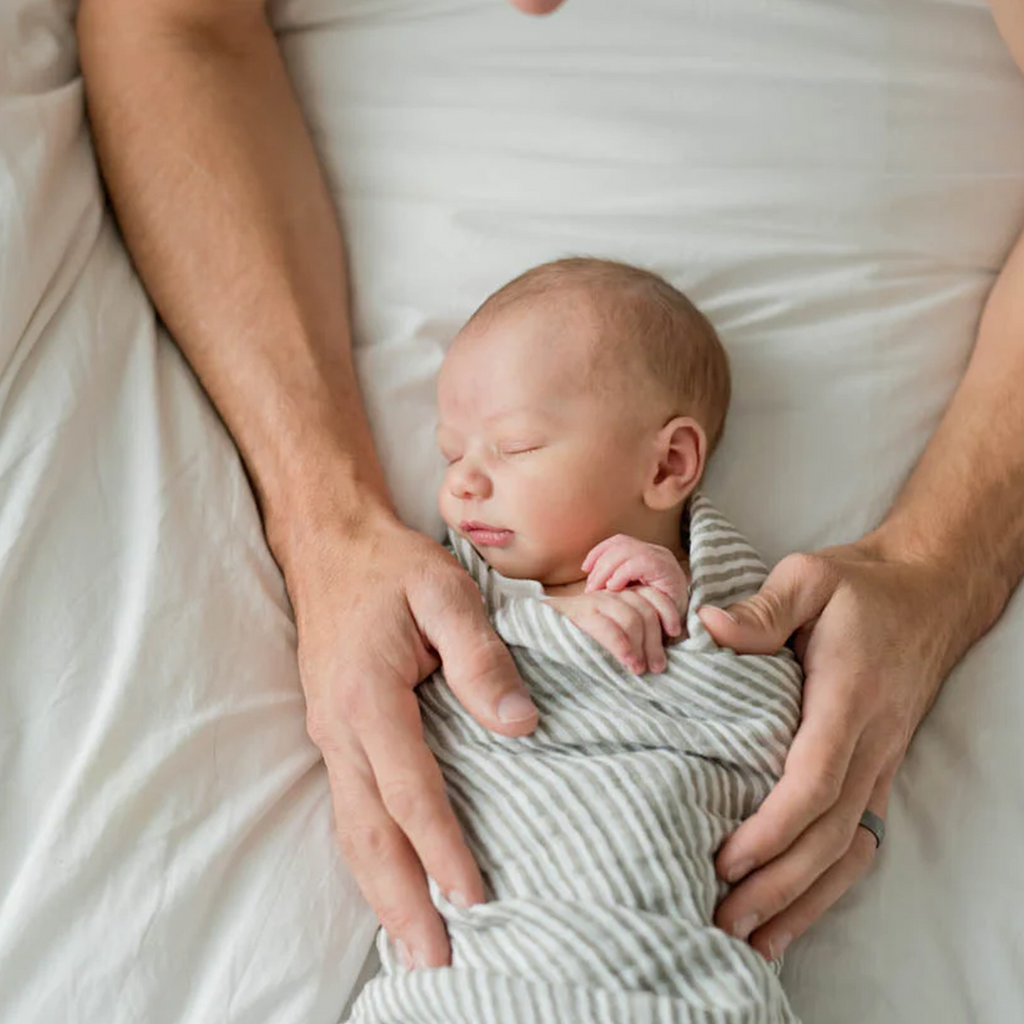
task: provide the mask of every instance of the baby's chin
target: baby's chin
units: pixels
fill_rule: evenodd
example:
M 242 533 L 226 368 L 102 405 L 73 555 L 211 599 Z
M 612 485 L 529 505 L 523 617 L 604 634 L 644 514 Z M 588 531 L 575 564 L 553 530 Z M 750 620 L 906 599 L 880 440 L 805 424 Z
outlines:
M 514 543 L 511 548 L 495 548 L 473 545 L 490 567 L 508 579 L 517 579 L 530 580 L 541 583 L 545 588 L 566 586 L 578 581 L 582 576 L 581 571 L 570 572 L 565 566 L 529 556 L 520 551 L 516 551 Z
M 507 548 L 501 548 L 478 545 L 473 546 L 489 566 L 508 578 L 515 579 L 536 579 L 531 562 Z

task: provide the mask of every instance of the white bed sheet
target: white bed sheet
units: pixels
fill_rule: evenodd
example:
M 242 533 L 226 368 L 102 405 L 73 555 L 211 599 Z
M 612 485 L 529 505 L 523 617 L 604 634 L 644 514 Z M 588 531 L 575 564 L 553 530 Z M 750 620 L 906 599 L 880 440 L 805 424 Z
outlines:
M 68 4 L 0 0 L 0 1020 L 7 1024 L 335 1024 L 375 927 L 334 847 L 326 781 L 317 752 L 304 735 L 304 709 L 294 657 L 294 631 L 280 575 L 265 547 L 252 496 L 231 443 L 174 346 L 160 331 L 104 207 L 85 127 Z
M 637 260 L 668 275 L 710 313 L 733 356 L 736 389 L 730 428 L 710 474 L 709 492 L 769 557 L 855 536 L 875 521 L 922 448 L 967 359 L 981 302 L 1024 217 L 1024 86 L 982 2 L 967 0 L 715 0 L 573 0 L 551 19 L 526 20 L 497 0 L 280 0 L 272 13 L 338 201 L 352 258 L 359 366 L 381 448 L 404 515 L 435 531 L 432 379 L 452 332 L 490 289 L 528 265 L 569 251 Z M 233 449 L 176 352 L 160 334 L 103 209 L 82 122 L 67 2 L 0 0 L 0 1020 L 324 1021 L 337 1019 L 373 924 L 331 848 L 326 783 L 303 727 L 288 606 Z M 788 955 L 786 982 L 807 1024 L 960 1024 L 1024 1019 L 1024 933 L 1019 849 L 1023 844 L 1024 613 L 1020 599 L 952 677 L 915 743 L 893 791 L 887 843 L 873 873 Z

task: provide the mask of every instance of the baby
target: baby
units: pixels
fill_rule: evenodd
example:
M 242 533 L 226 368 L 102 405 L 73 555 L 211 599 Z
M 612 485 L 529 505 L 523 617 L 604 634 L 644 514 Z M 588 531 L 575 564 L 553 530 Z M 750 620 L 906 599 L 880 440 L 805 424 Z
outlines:
M 355 1007 L 353 1021 L 582 1024 L 592 1021 L 794 1023 L 775 970 L 747 945 L 712 926 L 713 910 L 726 890 L 712 867 L 717 848 L 777 782 L 799 718 L 801 675 L 791 656 L 742 656 L 715 646 L 696 609 L 742 599 L 758 589 L 766 570 L 747 543 L 695 489 L 723 430 L 730 392 L 727 358 L 712 327 L 683 295 L 652 273 L 609 261 L 570 258 L 532 269 L 488 298 L 454 340 L 440 374 L 438 442 L 448 464 L 439 499 L 454 553 L 479 584 L 492 621 L 511 652 L 541 714 L 535 734 L 514 740 L 488 732 L 463 710 L 438 674 L 419 688 L 425 737 L 443 770 L 452 804 L 483 874 L 488 903 L 458 908 L 431 882 L 432 895 L 449 928 L 453 965 L 439 970 L 407 972 L 383 932 L 378 943 L 384 972 L 367 986 Z

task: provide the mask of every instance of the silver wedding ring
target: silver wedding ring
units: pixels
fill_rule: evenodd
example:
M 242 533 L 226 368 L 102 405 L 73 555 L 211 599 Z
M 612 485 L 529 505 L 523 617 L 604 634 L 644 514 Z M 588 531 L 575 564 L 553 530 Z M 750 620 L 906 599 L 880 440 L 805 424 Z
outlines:
M 884 838 L 885 832 L 885 822 L 882 817 L 869 810 L 865 810 L 860 819 L 859 825 L 869 831 L 874 837 L 876 844 L 876 849 L 880 847 Z

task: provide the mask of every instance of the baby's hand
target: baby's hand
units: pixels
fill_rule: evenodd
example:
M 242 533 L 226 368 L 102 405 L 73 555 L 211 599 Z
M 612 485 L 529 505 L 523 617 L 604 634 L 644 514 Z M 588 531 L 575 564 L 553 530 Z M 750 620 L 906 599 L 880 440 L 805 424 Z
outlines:
M 688 587 L 687 575 L 672 552 L 665 547 L 645 542 L 624 534 L 617 534 L 596 545 L 588 554 L 582 565 L 582 570 L 588 574 L 585 592 L 589 594 L 602 590 L 621 592 L 638 585 L 654 588 L 669 598 L 677 608 L 684 608 Z
M 606 590 L 595 593 L 548 598 L 547 603 L 608 650 L 628 670 L 638 675 L 648 671 L 659 673 L 665 670 L 667 663 L 664 648 L 663 633 L 674 638 L 682 634 L 682 624 L 679 611 L 674 602 L 658 588 L 642 586 L 615 593 Z

